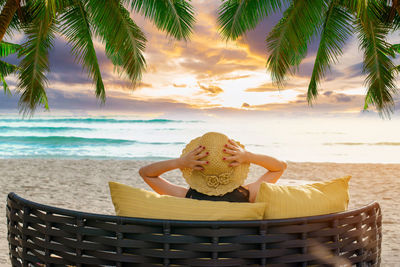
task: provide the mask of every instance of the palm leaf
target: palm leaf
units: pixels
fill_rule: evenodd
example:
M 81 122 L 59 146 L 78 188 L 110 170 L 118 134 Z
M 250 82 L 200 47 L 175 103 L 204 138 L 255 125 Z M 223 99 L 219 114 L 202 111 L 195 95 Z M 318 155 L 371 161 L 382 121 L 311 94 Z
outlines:
M 20 109 L 24 114 L 33 113 L 37 105 L 41 104 L 48 110 L 48 103 L 45 88 L 47 81 L 45 74 L 49 70 L 48 53 L 50 48 L 52 48 L 55 35 L 55 20 L 51 12 L 46 9 L 46 3 L 37 1 L 35 8 L 35 19 L 24 28 L 24 32 L 26 36 L 27 40 L 22 46 L 20 53 L 23 57 L 19 65 L 20 71 L 18 75 L 19 82 L 17 88 L 21 94 L 19 102 Z
M 91 22 L 87 13 L 85 4 L 88 1 L 73 0 L 70 7 L 66 9 L 65 13 L 61 17 L 62 24 L 61 27 L 61 31 L 65 36 L 69 43 L 72 47 L 71 51 L 74 55 L 77 62 L 83 66 L 83 68 L 87 70 L 89 77 L 93 80 L 96 85 L 96 96 L 100 98 L 104 104 L 105 98 L 105 91 L 99 66 L 98 61 L 92 39 L 92 36 L 90 26 Z
M 6 94 L 11 95 L 11 92 L 4 78 L 17 70 L 17 66 L 0 60 L 0 79 L 3 84 L 4 92 Z M 8 56 L 8 55 L 16 53 L 20 48 L 21 46 L 17 44 L 10 43 L 2 41 L 1 43 L 0 41 L 0 58 Z
M 399 53 L 400 53 L 400 44 L 394 44 L 390 46 L 392 47 L 391 48 L 394 52 Z
M 339 0 L 338 3 L 340 5 L 345 7 L 354 14 L 358 17 L 363 16 L 368 8 L 370 2 L 373 2 L 369 0 Z
M 130 3 L 131 10 L 134 10 L 139 13 L 152 20 L 157 28 L 168 33 L 171 36 L 179 40 L 187 40 L 192 32 L 195 21 L 194 14 L 194 8 L 188 1 L 182 0 L 125 0 L 124 3 Z
M 5 94 L 9 96 L 11 96 L 12 95 L 7 83 L 6 84 L 5 78 L 0 72 L 0 79 L 3 85 L 4 93 Z
M 397 13 L 396 13 L 393 20 L 391 24 L 392 26 L 392 30 L 395 31 L 399 29 L 400 27 L 400 15 Z
M 88 11 L 92 19 L 94 31 L 106 45 L 106 54 L 117 66 L 119 71 L 123 71 L 127 74 L 133 85 L 140 81 L 142 73 L 145 68 L 145 60 L 143 56 L 143 52 L 145 48 L 146 39 L 143 32 L 140 29 L 132 20 L 128 11 L 123 7 L 119 1 L 115 0 L 110 0 L 106 1 L 100 6 L 96 0 L 88 0 Z
M 5 77 L 12 73 L 13 73 L 17 70 L 17 66 L 14 65 L 0 60 L 0 79 L 3 84 L 4 93 L 10 95 L 11 95 L 11 92 L 5 80 Z
M 5 57 L 11 54 L 16 53 L 21 46 L 17 44 L 9 43 L 10 42 L 1 41 L 0 44 L 0 57 Z
M 7 28 L 4 36 L 3 40 L 7 38 L 8 40 L 13 39 L 14 35 L 16 32 L 20 32 L 21 30 L 20 26 L 20 22 L 17 14 L 14 14 L 14 15 Z
M 19 33 L 21 32 L 23 27 L 27 24 L 33 20 L 32 7 L 33 4 L 32 1 L 27 1 L 24 6 L 21 6 L 14 15 L 6 31 L 5 36 L 6 36 L 11 39 L 13 38 L 15 33 Z
M 322 28 L 319 46 L 316 56 L 312 74 L 308 88 L 307 97 L 309 104 L 311 104 L 313 99 L 318 95 L 317 85 L 324 76 L 325 73 L 329 68 L 331 64 L 337 61 L 337 57 L 342 54 L 342 48 L 349 35 L 352 33 L 352 17 L 344 8 L 337 5 L 336 1 L 332 1 L 326 13 L 324 23 Z
M 400 72 L 400 65 L 398 65 L 394 67 L 393 70 L 394 71 L 398 73 Z
M 358 18 L 356 26 L 360 42 L 360 46 L 364 52 L 364 59 L 363 72 L 367 74 L 366 82 L 368 89 L 365 100 L 364 109 L 367 109 L 370 104 L 373 104 L 381 114 L 388 116 L 393 110 L 394 103 L 392 95 L 396 93 L 395 79 L 393 71 L 394 67 L 390 54 L 390 45 L 385 40 L 390 29 L 378 20 L 377 19 L 377 10 L 375 6 L 369 5 L 366 11 L 363 15 Z
M 5 77 L 11 74 L 17 70 L 18 68 L 17 66 L 0 60 L 0 74 L 4 76 Z
M 316 34 L 317 30 L 323 22 L 323 15 L 327 7 L 325 1 L 315 0 L 311 0 L 309 1 L 294 1 L 290 7 L 285 11 L 282 19 L 274 27 L 267 38 L 267 46 L 270 53 L 267 62 L 267 68 L 271 73 L 272 78 L 278 85 L 282 84 L 284 79 L 288 72 L 292 73 L 296 72 L 296 68 L 305 56 L 307 51 L 307 46 L 311 39 Z
M 245 33 L 247 31 L 256 27 L 259 22 L 270 14 L 279 10 L 289 1 L 273 0 L 257 1 L 251 0 L 225 0 L 218 9 L 218 22 L 220 29 L 220 31 L 224 38 L 234 40 Z

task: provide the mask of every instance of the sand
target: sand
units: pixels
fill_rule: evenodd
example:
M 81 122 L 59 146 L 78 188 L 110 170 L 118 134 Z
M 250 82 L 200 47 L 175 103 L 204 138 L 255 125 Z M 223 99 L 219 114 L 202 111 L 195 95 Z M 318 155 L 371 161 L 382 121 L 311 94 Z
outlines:
M 109 194 L 107 182 L 112 180 L 150 190 L 138 174 L 138 169 L 149 162 L 142 161 L 100 160 L 70 160 L 48 159 L 0 159 L 0 266 L 9 266 L 8 249 L 5 212 L 5 202 L 7 194 L 12 191 L 27 199 L 37 202 L 65 208 L 90 212 L 108 214 L 115 214 Z M 380 203 L 383 213 L 383 225 L 382 266 L 400 266 L 400 164 L 350 164 L 328 163 L 299 163 L 289 162 L 287 170 L 281 179 L 310 180 L 319 181 L 349 175 L 353 176 L 350 185 L 350 208 L 359 207 L 372 201 L 376 200 Z M 169 181 L 179 184 L 185 185 L 178 169 L 164 175 Z M 252 166 L 249 181 L 257 178 L 265 171 L 262 167 Z

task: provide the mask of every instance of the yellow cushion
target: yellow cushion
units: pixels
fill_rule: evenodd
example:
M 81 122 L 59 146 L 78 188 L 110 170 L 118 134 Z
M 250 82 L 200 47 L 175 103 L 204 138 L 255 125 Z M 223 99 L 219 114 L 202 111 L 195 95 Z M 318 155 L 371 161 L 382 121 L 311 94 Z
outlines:
M 136 188 L 115 182 L 109 182 L 111 196 L 117 216 L 121 216 L 160 219 L 183 220 L 262 220 L 266 204 L 264 203 L 236 203 L 221 201 L 214 201 L 198 200 L 176 197 L 165 195 L 160 195 L 156 193 Z
M 298 217 L 318 215 L 333 213 L 343 211 L 347 209 L 349 200 L 348 185 L 351 176 L 346 176 L 346 177 L 335 179 L 329 181 L 303 185 L 292 186 L 272 184 L 270 183 L 262 183 L 256 198 L 256 202 L 266 203 L 267 205 L 264 215 L 264 219 L 278 219 Z

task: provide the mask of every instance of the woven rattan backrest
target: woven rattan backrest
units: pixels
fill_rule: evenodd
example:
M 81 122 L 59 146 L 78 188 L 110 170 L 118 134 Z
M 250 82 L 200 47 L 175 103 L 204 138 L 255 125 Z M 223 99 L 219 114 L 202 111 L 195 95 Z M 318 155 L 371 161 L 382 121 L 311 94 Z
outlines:
M 302 218 L 275 220 L 251 221 L 178 221 L 129 218 L 87 213 L 61 209 L 32 202 L 10 193 L 7 200 L 7 213 L 8 235 L 11 262 L 13 266 L 186 266 L 287 266 L 332 265 L 339 262 L 346 262 L 359 266 L 379 266 L 381 247 L 381 211 L 377 202 L 358 209 L 340 213 Z

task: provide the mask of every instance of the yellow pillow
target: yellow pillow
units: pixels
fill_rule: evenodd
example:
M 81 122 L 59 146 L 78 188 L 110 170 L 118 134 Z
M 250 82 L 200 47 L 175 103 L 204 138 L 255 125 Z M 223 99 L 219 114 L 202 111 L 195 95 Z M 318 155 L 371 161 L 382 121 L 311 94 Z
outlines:
M 349 200 L 348 185 L 351 176 L 346 176 L 344 177 L 324 182 L 320 182 L 311 184 L 292 186 L 272 184 L 270 183 L 262 183 L 256 198 L 256 202 L 266 203 L 267 205 L 264 215 L 264 219 L 278 219 L 319 215 L 333 213 L 343 211 L 347 209 Z
M 165 195 L 160 195 L 156 193 L 136 188 L 115 182 L 109 182 L 111 196 L 117 216 L 121 216 L 160 219 L 183 220 L 262 220 L 266 204 L 264 203 L 236 203 L 221 201 L 214 201 L 198 200 L 176 197 Z

